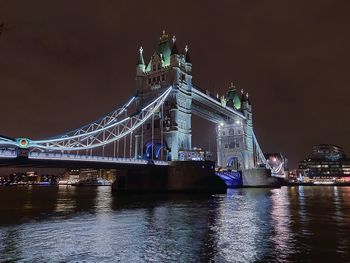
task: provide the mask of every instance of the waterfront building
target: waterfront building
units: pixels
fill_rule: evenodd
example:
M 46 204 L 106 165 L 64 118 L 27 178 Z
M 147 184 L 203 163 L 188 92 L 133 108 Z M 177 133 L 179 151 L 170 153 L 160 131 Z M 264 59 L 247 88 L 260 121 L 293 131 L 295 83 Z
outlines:
M 350 182 L 350 159 L 346 157 L 345 153 L 341 147 L 335 145 L 329 144 L 320 144 L 314 146 L 312 154 L 309 158 L 302 160 L 299 165 L 298 174 L 300 178 L 303 177 L 310 182 Z
M 184 151 L 179 150 L 179 160 L 182 161 L 202 161 L 213 160 L 212 157 L 213 159 L 212 153 L 208 151 L 206 151 L 201 148 L 194 147 L 192 150 Z
M 93 185 L 95 184 L 98 185 L 105 185 L 97 183 L 101 180 L 108 181 L 106 182 L 112 183 L 116 178 L 116 170 L 114 169 L 70 169 L 72 170 L 67 170 L 62 180 L 60 180 L 59 184 L 74 184 L 72 185 L 78 184 L 82 182 L 90 182 L 92 186 Z

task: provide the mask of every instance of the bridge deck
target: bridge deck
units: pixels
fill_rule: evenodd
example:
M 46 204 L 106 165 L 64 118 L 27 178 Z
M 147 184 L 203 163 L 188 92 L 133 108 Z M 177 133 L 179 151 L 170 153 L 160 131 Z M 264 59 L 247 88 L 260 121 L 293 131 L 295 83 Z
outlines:
M 43 166 L 56 167 L 78 167 L 76 166 L 83 167 L 124 167 L 139 166 L 148 165 L 165 166 L 169 165 L 169 162 L 156 160 L 149 160 L 130 158 L 105 157 L 99 156 L 84 155 L 80 155 L 57 153 L 42 153 L 32 152 L 27 155 L 23 157 L 17 155 L 16 151 L 4 150 L 0 150 L 0 167 L 19 166 L 19 167 L 32 166 L 39 167 Z
M 221 119 L 227 119 L 227 117 L 232 118 L 237 118 L 246 119 L 243 113 L 232 108 L 222 105 L 220 101 L 215 97 L 211 94 L 197 87 L 192 87 L 193 104 L 197 104 L 197 107 L 194 107 L 193 112 L 194 114 L 198 114 L 202 117 L 208 119 L 209 121 L 216 122 Z

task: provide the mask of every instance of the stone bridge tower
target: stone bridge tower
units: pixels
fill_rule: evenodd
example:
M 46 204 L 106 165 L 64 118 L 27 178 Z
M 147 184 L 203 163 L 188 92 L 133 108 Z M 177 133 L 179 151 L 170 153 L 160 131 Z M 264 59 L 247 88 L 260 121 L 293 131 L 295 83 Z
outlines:
M 219 123 L 217 130 L 217 164 L 219 167 L 237 170 L 243 170 L 255 168 L 257 163 L 256 160 L 256 150 L 254 144 L 253 133 L 252 110 L 252 106 L 248 97 L 248 93 L 244 94 L 243 89 L 240 95 L 233 83 L 232 82 L 226 95 L 221 97 L 221 103 L 225 106 L 230 107 L 242 113 L 246 119 L 240 118 L 228 120 L 224 122 Z
M 152 121 L 145 124 L 143 130 L 136 135 L 135 152 L 136 157 L 145 157 L 154 159 L 173 160 L 178 160 L 179 150 L 188 150 L 192 148 L 191 143 L 191 110 L 192 98 L 191 94 L 192 82 L 192 65 L 187 46 L 182 53 L 177 48 L 175 35 L 171 39 L 164 31 L 159 40 L 158 46 L 156 50 L 152 55 L 148 63 L 145 63 L 142 46 L 140 49 L 139 57 L 136 68 L 136 86 L 140 109 L 151 100 L 157 97 L 169 87 L 172 86 L 173 90 L 163 107 L 155 116 L 152 126 Z

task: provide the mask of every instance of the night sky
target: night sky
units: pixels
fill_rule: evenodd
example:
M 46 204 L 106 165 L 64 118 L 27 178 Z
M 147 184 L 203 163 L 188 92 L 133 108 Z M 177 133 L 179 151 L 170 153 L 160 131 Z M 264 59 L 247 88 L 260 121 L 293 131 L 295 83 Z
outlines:
M 207 1 L 76 1 L 70 0 L 34 1 L 0 0 L 0 21 L 5 22 L 6 29 L 0 39 L 0 134 L 16 137 L 40 138 L 54 135 L 76 128 L 97 118 L 110 111 L 134 93 L 135 68 L 139 46 L 143 46 L 146 60 L 153 54 L 163 29 L 171 35 L 176 34 L 178 48 L 182 50 L 188 43 L 193 67 L 193 82 L 202 88 L 223 94 L 231 81 L 235 81 L 238 88 L 248 91 L 253 104 L 254 129 L 264 152 L 282 152 L 290 161 L 291 168 L 311 153 L 312 145 L 320 143 L 331 143 L 340 145 L 350 154 L 350 2 L 329 0 L 297 1 L 255 1 L 251 0 Z M 194 144 L 207 146 L 209 137 L 214 145 L 214 129 L 205 129 L 207 123 L 196 120 L 194 130 Z

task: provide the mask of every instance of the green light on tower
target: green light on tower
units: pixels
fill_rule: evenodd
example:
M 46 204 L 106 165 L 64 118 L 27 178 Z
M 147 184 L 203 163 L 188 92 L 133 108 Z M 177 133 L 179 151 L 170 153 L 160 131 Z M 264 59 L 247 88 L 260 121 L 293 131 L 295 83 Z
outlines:
M 25 138 L 22 138 L 18 139 L 18 144 L 20 148 L 27 148 L 29 144 L 29 139 Z

